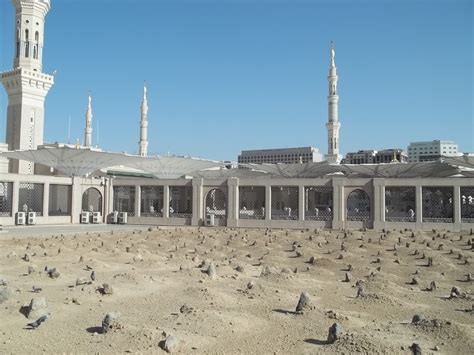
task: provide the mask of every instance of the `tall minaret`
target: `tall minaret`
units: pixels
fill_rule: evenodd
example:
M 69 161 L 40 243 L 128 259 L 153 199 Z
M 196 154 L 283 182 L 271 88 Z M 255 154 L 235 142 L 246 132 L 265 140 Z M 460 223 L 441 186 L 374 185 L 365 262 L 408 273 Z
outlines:
M 85 147 L 91 147 L 92 145 L 92 113 L 91 100 L 91 96 L 89 92 L 88 101 L 88 106 L 85 117 L 86 117 L 85 133 L 84 144 Z
M 338 102 L 339 98 L 337 94 L 337 82 L 338 80 L 337 71 L 334 58 L 335 56 L 335 52 L 333 44 L 331 42 L 331 61 L 328 78 L 329 85 L 328 106 L 328 121 L 326 125 L 328 132 L 328 152 L 325 157 L 329 163 L 339 163 L 343 157 L 339 153 L 339 135 L 340 123 L 338 119 Z
M 44 102 L 48 92 L 54 83 L 54 76 L 42 73 L 44 26 L 45 17 L 50 9 L 50 0 L 11 0 L 16 10 L 15 23 L 14 48 L 14 61 L 12 70 L 1 73 L 0 77 L 8 95 L 8 100 L 6 136 L 6 141 L 9 150 L 27 150 L 34 149 L 43 144 L 44 116 Z M 34 174 L 34 163 L 11 159 L 9 160 L 9 173 Z
M 140 131 L 139 152 L 139 156 L 147 156 L 147 151 L 148 143 L 147 136 L 148 120 L 147 116 L 148 114 L 147 93 L 146 80 L 144 84 L 143 100 L 142 98 L 141 109 Z

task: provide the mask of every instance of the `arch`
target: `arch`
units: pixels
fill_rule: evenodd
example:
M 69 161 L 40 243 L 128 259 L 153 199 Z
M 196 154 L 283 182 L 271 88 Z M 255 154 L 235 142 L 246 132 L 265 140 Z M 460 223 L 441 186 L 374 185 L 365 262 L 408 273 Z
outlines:
M 217 188 L 213 188 L 207 193 L 205 201 L 205 214 L 209 213 L 214 214 L 215 218 L 225 219 L 227 216 L 226 200 L 226 196 L 224 192 Z
M 82 211 L 102 212 L 102 195 L 100 191 L 96 188 L 92 187 L 90 187 L 83 193 L 82 200 Z
M 371 203 L 369 195 L 364 190 L 360 189 L 355 189 L 348 195 L 347 200 L 347 204 L 346 213 L 347 221 L 371 221 Z

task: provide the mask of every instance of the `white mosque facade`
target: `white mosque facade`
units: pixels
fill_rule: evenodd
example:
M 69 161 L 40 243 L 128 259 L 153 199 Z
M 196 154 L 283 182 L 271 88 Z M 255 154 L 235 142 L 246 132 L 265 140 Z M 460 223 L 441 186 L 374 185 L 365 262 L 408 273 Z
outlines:
M 54 82 L 54 76 L 43 72 L 42 65 L 45 17 L 51 7 L 51 0 L 11 0 L 16 9 L 13 69 L 0 73 L 8 98 L 5 152 L 1 153 L 3 167 L 8 157 L 8 172 L 0 172 L 0 224 L 130 223 L 154 225 L 205 225 L 234 227 L 311 228 L 394 228 L 467 230 L 474 227 L 474 157 L 449 157 L 437 162 L 398 164 L 371 164 L 354 166 L 341 164 L 338 107 L 337 77 L 334 46 L 330 52 L 327 132 L 328 136 L 326 161 L 288 164 L 239 164 L 246 169 L 226 167 L 226 163 L 188 157 L 148 155 L 148 103 L 146 83 L 143 94 L 139 131 L 138 156 L 106 152 L 92 147 L 92 97 L 88 95 L 83 144 L 69 145 L 64 144 L 44 145 L 43 136 L 45 99 Z

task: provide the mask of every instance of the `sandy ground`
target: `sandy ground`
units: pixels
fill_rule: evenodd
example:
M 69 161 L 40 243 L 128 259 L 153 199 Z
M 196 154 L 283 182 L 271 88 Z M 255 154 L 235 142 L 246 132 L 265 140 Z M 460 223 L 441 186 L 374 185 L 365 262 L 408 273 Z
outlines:
M 474 274 L 471 243 L 473 236 L 440 230 L 431 232 L 391 231 L 270 230 L 217 228 L 155 228 L 72 235 L 0 237 L 0 277 L 7 283 L 0 290 L 10 289 L 10 296 L 0 304 L 0 353 L 164 353 L 161 347 L 165 338 L 171 334 L 178 344 L 172 351 L 179 353 L 258 354 L 363 353 L 410 354 L 411 343 L 419 343 L 424 354 L 474 354 L 474 339 L 473 282 L 467 280 L 466 273 Z M 34 320 L 25 318 L 23 307 L 38 297 L 45 297 L 50 318 L 33 331 L 25 326 Z M 101 334 L 102 319 L 108 312 L 120 312 L 120 318 L 106 334 Z M 342 337 L 333 344 L 326 344 L 328 329 L 335 322 L 343 328 Z M 307 292 L 311 301 L 302 314 L 294 313 L 301 291 Z M 216 265 L 217 277 L 213 279 L 205 272 L 210 261 Z M 365 297 L 356 298 L 358 280 L 363 280 Z M 99 291 L 105 282 L 113 288 L 113 294 L 103 295 Z M 53 280 L 44 268 L 56 268 L 61 275 Z M 412 325 L 412 318 L 416 313 L 429 320 Z M 453 286 L 460 287 L 460 297 L 449 298 Z M 344 282 L 349 263 L 352 267 L 350 282 Z M 426 291 L 431 281 L 436 281 L 437 290 Z M 88 284 L 76 286 L 76 280 L 83 276 Z M 418 285 L 409 284 L 413 278 L 420 280 Z M 433 266 L 427 266 L 429 257 L 433 257 Z M 33 286 L 43 289 L 37 293 L 32 292 Z M 92 269 L 96 276 L 95 282 L 90 279 Z M 37 270 L 28 274 L 29 265 Z

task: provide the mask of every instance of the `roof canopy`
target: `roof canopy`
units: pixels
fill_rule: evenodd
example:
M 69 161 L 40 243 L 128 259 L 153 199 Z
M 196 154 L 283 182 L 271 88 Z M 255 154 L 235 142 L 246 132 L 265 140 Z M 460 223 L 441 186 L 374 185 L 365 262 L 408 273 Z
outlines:
M 184 175 L 192 175 L 194 172 L 206 169 L 223 167 L 222 163 L 214 161 L 198 159 L 189 157 L 168 156 L 162 157 L 143 157 L 119 153 L 113 153 L 82 148 L 60 147 L 54 147 L 35 150 L 5 152 L 1 154 L 5 157 L 29 161 L 47 166 L 52 167 L 69 176 L 84 176 L 92 173 L 98 170 L 115 166 L 124 166 L 140 170 L 151 174 L 157 178 L 166 179 L 180 178 Z
M 220 178 L 237 177 L 244 178 L 273 177 L 300 178 L 314 178 L 334 176 L 373 178 L 415 178 L 438 177 L 474 177 L 474 157 L 465 156 L 444 158 L 440 161 L 432 162 L 407 163 L 369 164 L 354 165 L 350 164 L 330 164 L 326 162 L 285 164 L 241 164 L 245 169 L 225 169 L 222 162 L 185 157 L 173 156 L 144 157 L 120 153 L 113 153 L 94 150 L 87 148 L 74 148 L 66 146 L 62 147 L 47 147 L 36 150 L 5 152 L 1 154 L 5 157 L 29 161 L 54 168 L 70 176 L 85 176 L 101 169 L 119 166 L 136 169 L 161 179 L 172 179 L 187 176 L 210 178 Z

